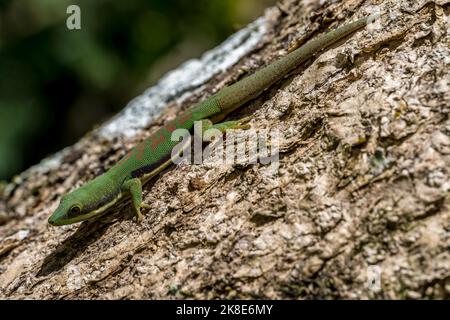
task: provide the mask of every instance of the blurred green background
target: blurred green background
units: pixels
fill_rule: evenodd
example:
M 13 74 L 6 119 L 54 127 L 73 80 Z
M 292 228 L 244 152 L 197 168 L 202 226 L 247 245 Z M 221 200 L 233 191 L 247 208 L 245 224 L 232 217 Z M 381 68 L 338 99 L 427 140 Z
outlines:
M 48 155 L 74 143 L 95 125 L 107 119 L 125 106 L 127 102 L 157 81 L 159 77 L 189 58 L 199 57 L 203 52 L 217 45 L 237 30 L 263 14 L 265 8 L 275 4 L 274 0 L 85 0 L 0 0 L 0 179 L 9 179 Z M 81 10 L 81 30 L 68 30 L 66 26 L 67 6 L 77 4 Z

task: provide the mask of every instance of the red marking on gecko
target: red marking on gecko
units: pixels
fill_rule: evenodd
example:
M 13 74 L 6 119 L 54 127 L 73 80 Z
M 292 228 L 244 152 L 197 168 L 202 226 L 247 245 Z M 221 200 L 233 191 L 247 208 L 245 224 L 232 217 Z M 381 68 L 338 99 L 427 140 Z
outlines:
M 190 119 L 192 118 L 192 112 L 186 112 L 186 114 L 179 116 L 181 117 L 176 118 L 176 122 L 177 121 L 179 126 L 183 125 L 186 122 Z
M 158 130 L 151 138 L 151 145 L 153 150 L 155 150 L 159 145 L 165 141 L 165 137 L 162 130 Z
M 145 152 L 147 141 L 145 141 L 141 143 L 135 148 L 136 159 L 140 161 L 140 159 L 141 161 Z
M 177 127 L 175 122 L 174 121 L 170 121 L 166 126 L 167 127 L 165 127 L 170 134 L 174 131 L 175 131 Z
M 186 122 L 192 118 L 192 112 L 186 112 L 186 113 L 176 118 L 172 121 L 168 123 L 168 124 L 157 131 L 150 137 L 146 140 L 141 143 L 134 148 L 119 161 L 119 165 L 125 164 L 128 159 L 135 155 L 136 160 L 141 161 L 146 150 L 146 146 L 151 146 L 154 151 L 162 142 L 163 144 L 166 139 L 166 137 L 163 132 L 164 128 L 170 134 L 180 126 L 184 125 Z

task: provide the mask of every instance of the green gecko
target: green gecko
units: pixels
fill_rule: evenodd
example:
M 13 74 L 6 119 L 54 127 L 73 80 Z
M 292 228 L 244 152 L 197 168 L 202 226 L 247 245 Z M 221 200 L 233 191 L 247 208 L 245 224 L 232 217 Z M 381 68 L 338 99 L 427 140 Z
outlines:
M 232 111 L 260 95 L 264 90 L 283 78 L 287 74 L 306 61 L 316 53 L 365 26 L 378 16 L 372 15 L 350 23 L 310 41 L 267 66 L 231 85 L 222 89 L 204 101 L 195 105 L 162 127 L 147 139 L 136 146 L 123 158 L 108 171 L 77 189 L 63 196 L 58 207 L 48 220 L 49 224 L 57 226 L 70 224 L 90 219 L 101 215 L 118 202 L 130 198 L 135 212 L 137 223 L 144 219 L 140 208 L 149 209 L 149 205 L 142 203 L 142 185 L 171 164 L 171 157 L 172 149 L 180 142 L 171 140 L 171 133 L 178 128 L 192 130 L 195 121 L 202 121 L 205 128 L 217 128 L 223 132 L 229 128 L 237 128 L 242 127 L 243 120 L 232 121 L 217 123 Z

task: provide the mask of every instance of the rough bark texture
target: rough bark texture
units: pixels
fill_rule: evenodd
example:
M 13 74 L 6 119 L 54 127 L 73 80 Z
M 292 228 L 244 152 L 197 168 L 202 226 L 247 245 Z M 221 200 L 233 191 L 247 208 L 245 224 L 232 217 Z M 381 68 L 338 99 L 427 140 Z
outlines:
M 111 299 L 172 298 L 450 298 L 450 119 L 450 3 L 446 1 L 378 1 L 350 0 L 339 1 L 282 1 L 251 26 L 241 32 L 241 39 L 220 52 L 230 55 L 239 52 L 235 61 L 212 71 L 204 66 L 224 57 L 216 52 L 195 62 L 199 70 L 211 73 L 193 85 L 165 96 L 160 108 L 151 115 L 136 115 L 147 119 L 139 127 L 128 116 L 139 109 L 142 97 L 115 119 L 92 132 L 75 145 L 32 168 L 1 188 L 0 217 L 0 298 L 66 299 L 83 298 Z M 209 167 L 205 165 L 171 166 L 145 187 L 144 200 L 152 206 L 141 225 L 134 224 L 129 204 L 121 205 L 97 221 L 57 228 L 49 227 L 46 221 L 62 194 L 91 179 L 109 168 L 133 145 L 149 135 L 178 112 L 287 52 L 293 42 L 301 43 L 322 32 L 371 13 L 376 4 L 383 13 L 379 29 L 364 29 L 329 49 L 239 111 L 234 116 L 253 114 L 252 127 L 258 129 L 279 129 L 282 133 L 279 175 L 265 175 L 266 165 Z M 371 273 L 381 275 L 381 286 L 369 285 Z M 117 134 L 126 123 L 134 129 L 130 134 Z M 255 39 L 245 51 L 239 50 L 249 39 Z M 171 78 L 167 76 L 156 91 L 161 91 Z

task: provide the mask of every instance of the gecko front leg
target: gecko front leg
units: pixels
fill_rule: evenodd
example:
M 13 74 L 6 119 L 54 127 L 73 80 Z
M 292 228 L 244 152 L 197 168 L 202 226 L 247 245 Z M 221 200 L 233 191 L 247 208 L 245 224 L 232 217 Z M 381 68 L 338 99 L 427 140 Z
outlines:
M 141 208 L 148 209 L 152 207 L 142 202 L 142 185 L 141 181 L 137 178 L 132 178 L 134 179 L 127 180 L 123 185 L 123 187 L 124 191 L 128 191 L 130 193 L 134 210 L 135 210 L 136 222 L 140 223 L 142 221 L 143 217 L 142 213 L 141 212 Z

